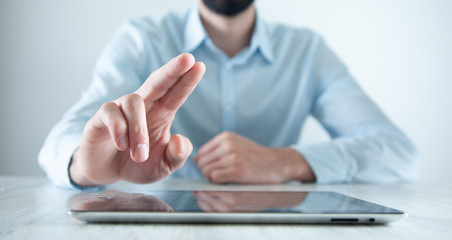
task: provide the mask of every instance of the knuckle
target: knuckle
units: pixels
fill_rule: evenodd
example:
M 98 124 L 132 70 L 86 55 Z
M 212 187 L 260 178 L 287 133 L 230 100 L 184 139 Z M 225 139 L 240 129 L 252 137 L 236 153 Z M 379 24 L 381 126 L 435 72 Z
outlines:
M 233 142 L 234 142 L 236 138 L 236 134 L 232 132 L 227 131 L 223 133 L 223 137 L 224 141 Z
M 130 106 L 131 105 L 133 106 L 137 104 L 142 101 L 143 101 L 142 97 L 139 94 L 133 93 L 125 95 L 122 98 L 122 102 L 126 105 Z
M 117 122 L 118 122 L 116 114 L 117 108 L 118 107 L 115 103 L 111 102 L 107 102 L 102 105 L 98 111 L 97 114 L 98 119 L 104 123 L 107 128 L 116 128 Z
M 117 106 L 115 103 L 111 102 L 107 102 L 103 104 L 102 105 L 100 109 L 104 111 L 112 109 L 112 108 Z
M 140 126 L 137 126 L 132 129 L 133 134 L 138 135 L 142 135 L 144 136 L 146 131 Z
M 211 176 L 210 177 L 210 178 L 212 182 L 218 184 L 216 183 L 221 183 L 222 181 L 221 176 L 217 173 L 219 172 L 212 172 Z
M 173 92 L 172 95 L 172 100 L 180 101 L 184 100 L 187 96 L 187 93 L 186 93 L 182 91 L 177 91 L 179 92 Z
M 228 141 L 224 142 L 224 147 L 227 152 L 231 152 L 234 148 L 233 143 L 231 141 Z
M 152 92 L 153 91 L 158 93 L 162 93 L 167 91 L 167 88 L 161 85 L 157 84 L 155 84 L 155 83 L 151 85 Z
M 180 82 L 180 83 L 182 87 L 182 88 L 187 89 L 191 89 L 195 88 L 195 87 L 198 83 L 197 81 L 193 81 L 195 80 L 191 78 L 182 79 L 184 80 Z
M 132 94 L 128 94 L 129 97 L 131 101 L 140 101 L 144 100 L 142 98 L 139 94 L 135 93 L 130 93 Z
M 236 165 L 237 164 L 239 163 L 239 157 L 240 157 L 238 153 L 236 152 L 234 152 L 230 154 L 230 156 L 232 163 Z
M 205 178 L 209 179 L 211 176 L 210 175 L 210 171 L 206 171 L 205 169 L 202 170 L 202 174 Z
M 100 107 L 99 112 L 101 115 L 106 117 L 109 118 L 111 117 L 117 107 L 118 106 L 114 103 L 112 102 L 109 102 L 105 103 Z
M 227 139 L 231 138 L 232 133 L 228 131 L 226 131 L 222 133 L 222 136 Z

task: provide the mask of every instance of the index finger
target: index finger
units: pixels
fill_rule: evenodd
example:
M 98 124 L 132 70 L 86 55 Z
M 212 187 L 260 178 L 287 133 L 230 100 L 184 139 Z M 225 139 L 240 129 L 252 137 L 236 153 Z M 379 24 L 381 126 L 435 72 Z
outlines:
M 143 99 L 145 103 L 151 103 L 157 100 L 165 94 L 181 77 L 193 67 L 195 63 L 195 59 L 192 55 L 188 53 L 184 53 L 174 58 L 169 61 L 164 65 L 152 73 L 150 75 L 140 88 L 135 91 L 135 93 L 139 94 Z

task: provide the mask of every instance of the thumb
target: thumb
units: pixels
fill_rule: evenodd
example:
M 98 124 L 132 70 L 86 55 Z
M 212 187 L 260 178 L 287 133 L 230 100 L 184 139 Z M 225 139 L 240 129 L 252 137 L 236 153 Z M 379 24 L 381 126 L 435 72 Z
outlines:
M 176 134 L 171 137 L 171 138 L 169 143 L 166 149 L 166 156 L 171 169 L 176 170 L 183 166 L 183 165 L 192 152 L 193 150 L 193 146 L 190 140 L 182 135 Z

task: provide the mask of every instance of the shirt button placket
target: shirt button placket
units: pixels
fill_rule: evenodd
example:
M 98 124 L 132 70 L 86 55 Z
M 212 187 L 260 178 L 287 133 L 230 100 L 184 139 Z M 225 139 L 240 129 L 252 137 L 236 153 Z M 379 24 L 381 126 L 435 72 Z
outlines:
M 226 131 L 234 131 L 235 129 L 235 86 L 233 70 L 233 66 L 231 62 L 225 62 L 223 65 L 221 77 L 221 84 L 222 100 L 223 130 Z

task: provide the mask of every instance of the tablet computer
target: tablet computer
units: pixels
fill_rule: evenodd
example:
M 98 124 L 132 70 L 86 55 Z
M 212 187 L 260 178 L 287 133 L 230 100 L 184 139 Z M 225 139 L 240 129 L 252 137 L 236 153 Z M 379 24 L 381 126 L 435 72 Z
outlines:
M 141 193 L 132 193 L 110 190 L 100 193 L 82 193 L 71 197 L 69 214 L 77 219 L 88 222 L 137 222 L 160 223 L 316 223 L 339 224 L 386 224 L 403 218 L 408 215 L 402 211 L 362 200 L 334 192 L 312 191 L 307 192 L 249 191 L 156 191 Z

